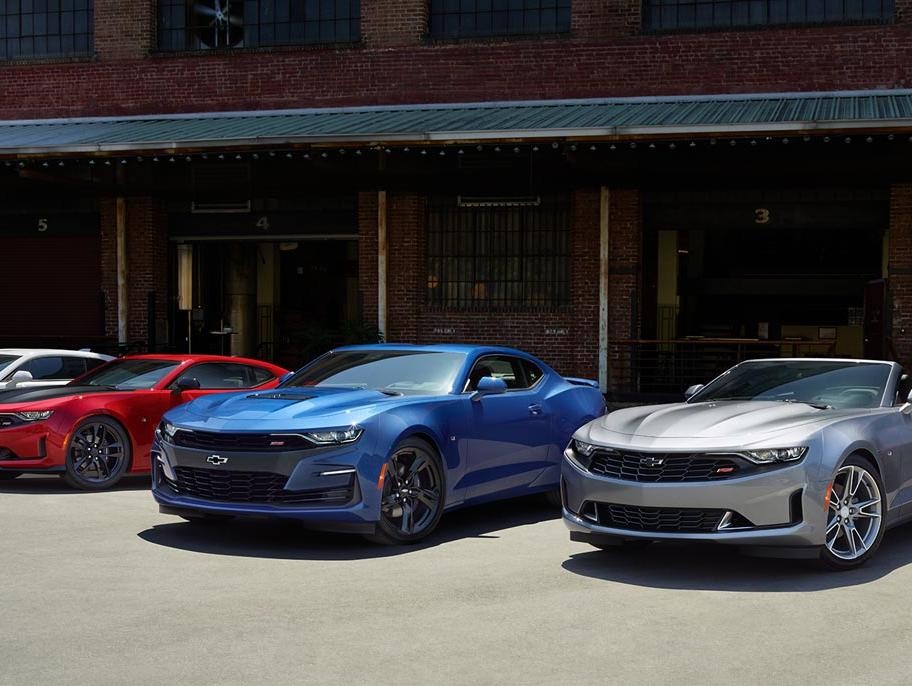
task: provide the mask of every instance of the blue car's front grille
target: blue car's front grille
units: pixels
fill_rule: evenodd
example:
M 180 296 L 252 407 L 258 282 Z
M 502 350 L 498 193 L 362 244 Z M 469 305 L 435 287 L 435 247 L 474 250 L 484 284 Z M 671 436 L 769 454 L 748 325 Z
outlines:
M 284 490 L 289 476 L 274 473 L 237 471 L 176 466 L 176 481 L 165 479 L 169 487 L 177 494 L 218 502 L 263 504 L 342 505 L 351 501 L 353 496 L 354 480 L 350 480 L 346 486 L 329 489 L 298 491 Z
M 181 429 L 176 432 L 171 440 L 174 445 L 193 449 L 247 452 L 274 452 L 304 450 L 315 448 L 315 444 L 300 434 L 287 433 L 245 433 L 211 432 Z
M 608 450 L 598 450 L 593 455 L 589 467 L 592 473 L 617 479 L 632 481 L 654 483 L 670 482 L 715 481 L 744 475 L 751 467 L 744 460 L 734 455 L 721 455 L 669 453 L 649 453 Z

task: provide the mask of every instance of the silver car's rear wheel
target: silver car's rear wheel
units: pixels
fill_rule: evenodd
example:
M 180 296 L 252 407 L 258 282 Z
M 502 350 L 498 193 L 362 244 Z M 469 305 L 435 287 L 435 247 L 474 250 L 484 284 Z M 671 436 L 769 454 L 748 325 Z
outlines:
M 883 525 L 883 503 L 882 490 L 874 473 L 866 466 L 859 465 L 860 460 L 848 460 L 838 471 L 834 480 L 829 504 L 825 543 L 826 551 L 835 559 L 847 563 L 860 562 L 872 552 L 879 543 Z

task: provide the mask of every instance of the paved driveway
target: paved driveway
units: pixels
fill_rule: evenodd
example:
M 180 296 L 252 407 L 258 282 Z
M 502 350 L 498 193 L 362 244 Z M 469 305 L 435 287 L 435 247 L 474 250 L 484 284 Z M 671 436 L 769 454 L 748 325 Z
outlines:
M 0 684 L 106 683 L 223 684 L 293 683 L 346 684 L 847 683 L 908 683 L 912 677 L 912 526 L 890 532 L 879 557 L 863 570 L 840 574 L 818 572 L 804 563 L 749 559 L 727 550 L 671 546 L 603 553 L 570 541 L 559 518 L 535 498 L 450 513 L 429 545 L 402 550 L 373 547 L 357 539 L 309 534 L 294 527 L 245 524 L 202 528 L 159 515 L 142 481 L 110 493 L 74 493 L 56 479 L 28 478 L 0 485 Z

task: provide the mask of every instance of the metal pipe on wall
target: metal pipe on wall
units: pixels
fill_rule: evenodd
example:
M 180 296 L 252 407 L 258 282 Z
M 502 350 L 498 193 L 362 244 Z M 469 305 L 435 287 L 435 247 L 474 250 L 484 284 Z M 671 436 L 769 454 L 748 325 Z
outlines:
M 115 203 L 115 230 L 116 252 L 117 294 L 117 321 L 118 343 L 124 346 L 128 341 L 128 279 L 126 233 L 126 201 L 124 197 L 117 197 Z
M 385 341 L 388 337 L 388 311 L 387 288 L 388 259 L 387 210 L 387 192 L 382 190 L 378 192 L 378 216 L 377 220 L 378 226 L 378 318 L 377 322 L 378 328 Z
M 609 279 L 610 203 L 610 188 L 603 186 L 601 190 L 599 224 L 600 233 L 599 254 L 599 359 L 598 367 L 599 386 L 602 393 L 606 393 L 608 389 L 609 303 L 609 294 L 610 283 Z

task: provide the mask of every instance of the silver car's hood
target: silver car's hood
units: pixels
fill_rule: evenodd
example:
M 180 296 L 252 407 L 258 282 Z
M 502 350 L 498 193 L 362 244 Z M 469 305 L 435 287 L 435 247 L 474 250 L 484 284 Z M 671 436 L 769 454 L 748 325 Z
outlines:
M 663 449 L 707 447 L 739 447 L 778 436 L 804 435 L 819 428 L 822 424 L 859 414 L 860 410 L 821 410 L 805 404 L 768 401 L 725 401 L 687 404 L 683 403 L 622 409 L 611 413 L 588 425 L 588 441 L 611 445 Z

